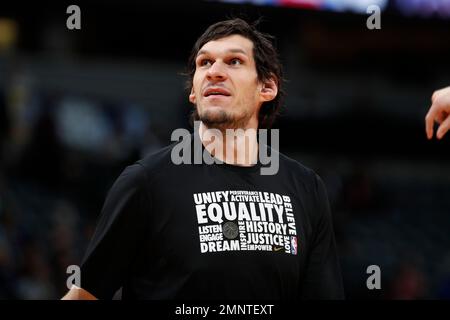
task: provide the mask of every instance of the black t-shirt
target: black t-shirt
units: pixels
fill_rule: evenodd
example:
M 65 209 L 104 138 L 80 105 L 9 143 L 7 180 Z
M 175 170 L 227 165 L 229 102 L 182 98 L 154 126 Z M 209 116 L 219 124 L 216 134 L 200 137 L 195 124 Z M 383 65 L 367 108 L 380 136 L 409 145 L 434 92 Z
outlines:
M 276 175 L 260 175 L 261 162 L 248 168 L 226 164 L 172 164 L 171 153 L 175 143 L 127 167 L 114 184 L 108 194 L 95 232 L 81 266 L 81 287 L 100 299 L 110 299 L 121 286 L 123 299 L 342 299 L 344 295 L 328 200 L 323 182 L 313 171 L 280 153 L 279 170 Z

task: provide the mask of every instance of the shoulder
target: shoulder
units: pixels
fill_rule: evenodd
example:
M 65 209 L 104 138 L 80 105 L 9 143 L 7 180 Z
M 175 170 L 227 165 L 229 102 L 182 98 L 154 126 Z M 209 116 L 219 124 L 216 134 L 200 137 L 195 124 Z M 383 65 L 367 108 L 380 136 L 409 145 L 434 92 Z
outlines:
M 282 170 L 282 173 L 292 177 L 301 183 L 309 186 L 310 187 L 312 186 L 317 187 L 317 183 L 320 182 L 320 178 L 316 172 L 312 169 L 299 161 L 288 156 L 271 148 L 269 149 L 273 152 L 278 155 L 280 163 L 280 170 Z
M 326 187 L 321 177 L 312 169 L 306 166 L 298 161 L 280 153 L 280 168 L 284 166 L 285 174 L 295 186 L 297 192 L 303 200 L 309 214 L 308 215 L 313 226 L 317 226 L 320 220 L 328 217 L 330 211 Z
M 130 179 L 144 181 L 150 184 L 158 177 L 162 175 L 166 174 L 176 167 L 177 167 L 172 160 L 172 156 L 173 150 L 176 146 L 183 143 L 183 141 L 176 141 L 156 151 L 151 152 L 146 154 L 140 159 L 134 163 L 126 167 L 122 174 L 123 175 L 129 175 Z
M 131 187 L 141 185 L 146 182 L 148 182 L 148 178 L 154 176 L 155 173 L 163 171 L 167 165 L 171 163 L 170 159 L 171 155 L 171 150 L 175 144 L 172 144 L 161 149 L 147 154 L 143 157 L 137 161 L 126 166 L 121 172 L 115 181 L 114 186 Z
M 299 175 L 306 177 L 310 177 L 316 173 L 310 168 L 305 165 L 299 161 L 292 158 L 282 153 L 279 153 L 280 161 L 280 163 L 284 163 L 287 169 L 292 171 Z
M 271 148 L 270 147 L 270 152 L 274 153 L 273 155 L 279 157 L 279 176 L 287 181 L 295 185 L 297 192 L 310 195 L 314 199 L 322 201 L 324 196 L 326 196 L 326 189 L 323 181 L 319 175 L 311 168 L 305 165 L 301 162 Z
M 171 158 L 172 150 L 179 142 L 175 142 L 157 151 L 152 152 L 147 154 L 141 159 L 136 162 L 136 164 L 140 165 L 146 173 L 156 172 L 165 169 L 168 165 L 172 164 Z

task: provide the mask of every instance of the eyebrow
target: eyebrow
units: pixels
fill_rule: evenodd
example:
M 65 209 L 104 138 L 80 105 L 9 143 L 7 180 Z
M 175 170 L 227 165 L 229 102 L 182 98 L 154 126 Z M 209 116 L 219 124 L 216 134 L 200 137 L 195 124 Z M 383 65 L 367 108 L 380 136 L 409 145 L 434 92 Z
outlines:
M 247 54 L 243 49 L 235 48 L 236 49 L 231 49 L 227 50 L 227 52 L 236 53 L 241 53 L 247 56 Z M 209 51 L 203 49 L 201 50 L 197 53 L 197 58 L 200 55 L 205 54 L 209 54 Z

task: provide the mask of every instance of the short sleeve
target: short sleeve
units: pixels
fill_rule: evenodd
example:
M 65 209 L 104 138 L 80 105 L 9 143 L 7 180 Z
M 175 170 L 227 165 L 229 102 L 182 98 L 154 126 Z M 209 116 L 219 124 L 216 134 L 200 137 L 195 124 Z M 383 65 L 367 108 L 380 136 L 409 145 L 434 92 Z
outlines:
M 144 167 L 137 163 L 126 168 L 114 183 L 107 196 L 93 236 L 89 244 L 81 266 L 81 287 L 89 292 L 99 299 L 111 299 L 116 291 L 121 287 L 128 275 L 138 251 L 140 240 L 144 234 L 148 213 L 150 209 L 149 196 L 146 190 Z
M 302 299 L 345 299 L 342 280 L 333 227 L 331 212 L 325 187 L 323 182 L 317 174 L 314 174 L 315 187 L 314 208 L 313 216 L 317 217 L 313 220 L 313 232 L 311 248 L 308 254 L 305 278 L 302 280 L 300 291 Z

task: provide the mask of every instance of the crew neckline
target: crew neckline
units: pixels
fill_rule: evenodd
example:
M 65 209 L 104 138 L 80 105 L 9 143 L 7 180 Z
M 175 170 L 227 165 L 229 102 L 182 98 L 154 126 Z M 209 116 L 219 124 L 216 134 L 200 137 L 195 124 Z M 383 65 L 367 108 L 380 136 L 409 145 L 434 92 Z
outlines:
M 248 166 L 244 166 L 231 164 L 224 162 L 226 161 L 221 161 L 221 163 L 214 163 L 210 165 L 204 162 L 202 157 L 202 164 L 208 166 L 217 166 L 225 168 L 225 169 L 234 171 L 238 172 L 247 173 L 251 172 L 251 173 L 255 172 L 261 168 L 263 166 L 259 158 L 259 148 L 258 150 L 258 154 L 257 161 L 254 165 Z M 192 141 L 194 147 L 195 143 L 195 139 L 197 139 L 201 146 L 202 150 L 202 156 L 204 152 L 206 150 L 210 156 L 214 159 L 220 160 L 219 159 L 215 157 L 206 149 L 201 140 L 198 134 L 199 133 L 194 132 L 190 135 L 192 136 Z M 262 147 L 261 145 L 257 148 L 264 147 L 268 147 L 264 145 Z

